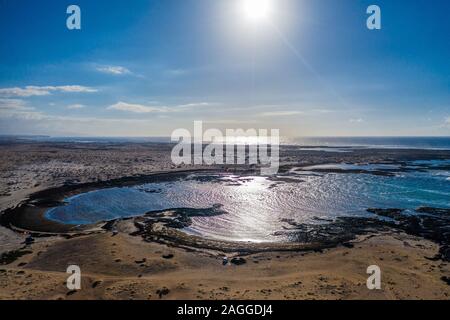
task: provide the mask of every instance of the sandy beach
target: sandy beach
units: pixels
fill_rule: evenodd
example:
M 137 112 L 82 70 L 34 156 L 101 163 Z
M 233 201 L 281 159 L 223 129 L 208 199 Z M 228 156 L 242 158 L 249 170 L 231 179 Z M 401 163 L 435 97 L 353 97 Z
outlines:
M 179 236 L 177 231 L 155 223 L 151 227 L 151 232 L 136 229 L 138 218 L 116 221 L 113 228 L 101 224 L 87 229 L 59 230 L 49 228 L 47 232 L 32 230 L 35 240 L 34 244 L 24 245 L 26 234 L 23 225 L 7 224 L 12 221 L 4 219 L 0 231 L 0 299 L 424 299 L 448 299 L 450 292 L 449 282 L 450 270 L 441 242 L 408 228 L 401 229 L 383 225 L 378 229 L 369 228 L 355 233 L 350 241 L 337 240 L 328 245 L 292 246 L 265 245 L 265 248 L 205 241 L 203 246 Z M 145 143 L 102 144 L 96 143 L 46 143 L 15 141 L 2 143 L 0 153 L 1 177 L 0 208 L 3 213 L 13 210 L 40 192 L 62 188 L 66 190 L 85 184 L 102 184 L 115 179 L 139 179 L 156 174 L 179 171 L 210 169 L 228 171 L 245 170 L 238 167 L 173 166 L 170 160 L 171 146 L 167 144 Z M 367 162 L 376 163 L 422 159 L 449 159 L 449 151 L 429 150 L 359 149 L 346 153 L 301 150 L 297 147 L 283 147 L 281 151 L 281 171 L 292 167 L 345 162 Z M 65 285 L 67 277 L 66 268 L 73 263 L 82 267 L 82 290 L 70 292 Z M 382 271 L 382 290 L 369 290 L 366 286 L 367 275 L 366 270 L 369 265 L 379 265 Z M 225 255 L 230 261 L 226 266 L 222 263 Z

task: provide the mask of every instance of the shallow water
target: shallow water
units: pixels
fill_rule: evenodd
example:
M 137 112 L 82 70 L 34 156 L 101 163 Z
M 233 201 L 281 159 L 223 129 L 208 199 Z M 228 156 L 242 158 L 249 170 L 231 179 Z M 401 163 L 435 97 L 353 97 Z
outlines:
M 308 166 L 301 169 L 304 170 L 362 170 L 366 171 L 389 170 L 401 169 L 401 166 L 396 164 L 351 164 L 342 163 L 338 164 L 330 164 L 318 165 Z
M 273 234 L 287 226 L 283 219 L 292 219 L 298 222 L 321 223 L 317 218 L 332 219 L 338 216 L 370 216 L 365 210 L 370 207 L 383 208 L 404 208 L 413 214 L 416 207 L 424 206 L 449 208 L 450 186 L 448 171 L 431 170 L 426 172 L 402 172 L 393 177 L 364 174 L 335 173 L 325 174 L 293 171 L 279 180 L 262 177 L 239 177 L 231 175 L 214 175 L 194 174 L 175 181 L 152 183 L 131 187 L 103 189 L 82 194 L 66 199 L 67 205 L 50 209 L 45 213 L 48 218 L 64 223 L 79 224 L 86 224 L 123 217 L 138 216 L 150 211 L 184 207 L 197 208 L 207 208 L 221 203 L 227 214 L 211 217 L 194 217 L 192 225 L 184 231 L 208 237 L 225 240 L 262 242 L 283 240 Z
M 350 148 L 346 148 L 328 147 L 316 147 L 312 148 L 302 147 L 298 149 L 302 151 L 308 151 L 325 152 L 344 153 L 348 153 L 353 152 L 354 149 Z

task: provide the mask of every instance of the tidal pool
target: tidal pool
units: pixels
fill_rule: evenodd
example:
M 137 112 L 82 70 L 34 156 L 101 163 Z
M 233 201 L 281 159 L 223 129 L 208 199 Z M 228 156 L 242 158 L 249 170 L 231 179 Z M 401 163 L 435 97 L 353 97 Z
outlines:
M 246 176 L 199 174 L 193 174 L 171 181 L 150 183 L 131 187 L 121 187 L 102 189 L 81 194 L 65 199 L 66 205 L 49 209 L 45 214 L 48 219 L 68 224 L 87 224 L 124 217 L 138 216 L 148 212 L 174 208 L 207 208 L 220 204 L 227 213 L 218 216 L 204 217 L 194 217 L 192 225 L 183 231 L 190 233 L 221 240 L 262 242 L 283 240 L 273 234 L 289 226 L 284 222 L 287 218 L 300 223 L 323 223 L 324 219 L 330 220 L 340 216 L 370 216 L 366 208 L 402 208 L 413 214 L 417 207 L 424 206 L 448 208 L 450 203 L 450 182 L 448 178 L 448 171 L 406 172 L 393 176 L 381 176 L 366 174 L 332 173 L 324 174 L 310 174 L 292 172 L 287 175 L 271 178 L 256 176 Z

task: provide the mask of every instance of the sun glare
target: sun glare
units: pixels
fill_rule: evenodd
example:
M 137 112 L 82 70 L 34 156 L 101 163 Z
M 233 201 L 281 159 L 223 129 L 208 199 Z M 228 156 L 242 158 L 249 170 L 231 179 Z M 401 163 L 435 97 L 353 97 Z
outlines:
M 271 11 L 271 1 L 269 0 L 243 0 L 243 7 L 244 13 L 249 20 L 257 22 L 263 21 L 267 19 Z

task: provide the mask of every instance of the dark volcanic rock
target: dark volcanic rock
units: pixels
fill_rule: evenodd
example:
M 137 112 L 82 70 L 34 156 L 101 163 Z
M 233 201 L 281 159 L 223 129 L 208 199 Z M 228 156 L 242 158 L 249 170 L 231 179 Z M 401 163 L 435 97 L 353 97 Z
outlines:
M 277 232 L 276 235 L 286 236 L 291 241 L 305 243 L 320 243 L 324 245 L 335 246 L 339 244 L 350 247 L 351 245 L 348 241 L 355 239 L 358 235 L 374 233 L 392 230 L 404 232 L 408 234 L 424 238 L 432 241 L 440 245 L 439 254 L 434 258 L 446 261 L 450 261 L 450 224 L 448 218 L 446 217 L 447 209 L 432 208 L 421 208 L 416 211 L 427 213 L 414 215 L 404 213 L 404 210 L 395 208 L 388 209 L 376 208 L 370 208 L 367 211 L 375 214 L 380 217 L 386 217 L 392 220 L 376 218 L 350 217 L 338 217 L 334 222 L 323 224 L 301 224 L 289 219 L 282 220 L 289 224 L 290 228 L 286 228 L 282 231 Z
M 72 291 L 69 291 L 65 294 L 68 296 L 70 296 L 76 293 L 78 291 L 74 290 L 70 290 Z
M 151 223 L 149 224 L 159 223 L 163 223 L 167 227 L 177 229 L 181 229 L 190 226 L 192 222 L 191 217 L 206 217 L 215 216 L 219 215 L 226 214 L 226 211 L 222 210 L 222 205 L 216 204 L 209 208 L 202 208 L 198 209 L 194 208 L 179 208 L 157 211 L 149 212 L 144 216 L 146 220 L 145 223 Z M 143 226 L 135 225 L 138 229 Z
M 162 289 L 158 289 L 156 292 L 157 295 L 158 293 L 159 298 L 163 298 L 161 297 L 170 293 L 170 290 L 168 288 L 164 287 Z
M 242 265 L 246 263 L 246 260 L 244 258 L 240 257 L 236 257 L 231 259 L 231 263 L 235 265 Z
M 442 208 L 423 207 L 418 207 L 420 208 L 416 209 L 416 212 L 421 213 L 425 213 L 433 215 L 448 217 L 450 218 L 450 209 Z
M 136 265 L 137 264 L 141 264 L 146 262 L 146 258 L 144 258 L 140 260 L 135 260 Z
M 66 205 L 66 202 L 62 201 L 55 200 L 49 199 L 36 199 L 29 202 L 29 203 L 37 206 L 48 207 L 53 207 Z
M 319 224 L 307 224 L 297 223 L 291 220 L 282 220 L 287 223 L 292 227 L 278 232 L 274 235 L 286 236 L 291 241 L 305 243 L 321 243 L 328 247 L 348 242 L 355 239 L 357 235 L 388 230 L 389 226 L 379 219 L 358 217 L 339 217 L 333 223 Z
M 380 216 L 391 218 L 394 219 L 398 217 L 402 214 L 403 210 L 402 209 L 392 208 L 385 209 L 375 208 L 370 208 L 366 211 Z
M 9 264 L 13 262 L 22 256 L 25 255 L 32 253 L 32 251 L 28 250 L 17 250 L 15 251 L 11 251 L 3 253 L 0 257 L 0 265 L 5 265 Z
M 450 285 L 450 277 L 442 276 L 441 279 L 443 281 L 446 283 L 448 284 L 446 285 Z
M 448 245 L 443 245 L 442 247 L 441 245 L 439 252 L 438 257 L 444 261 L 450 261 L 450 246 Z

